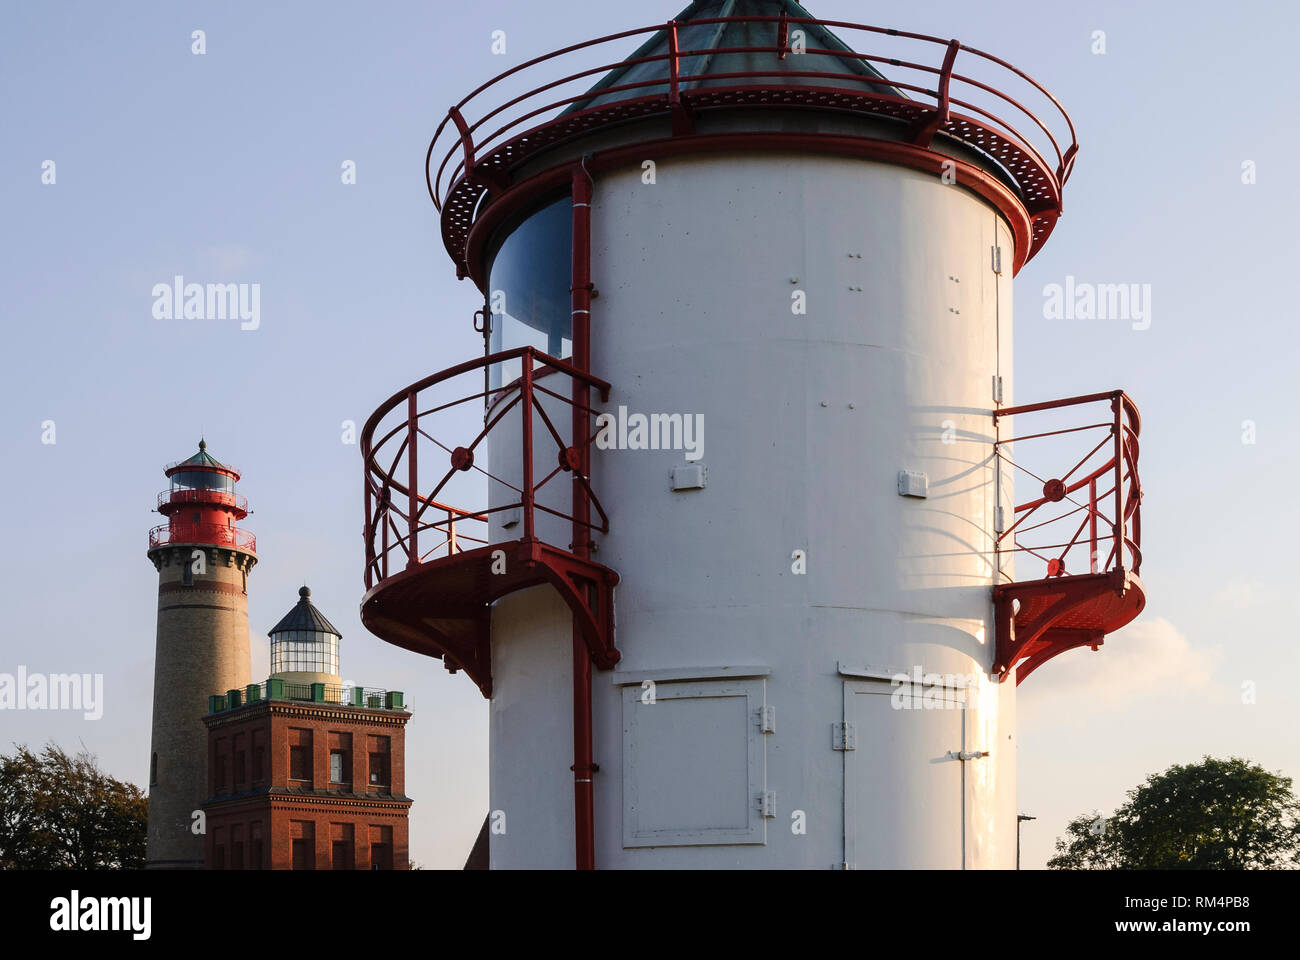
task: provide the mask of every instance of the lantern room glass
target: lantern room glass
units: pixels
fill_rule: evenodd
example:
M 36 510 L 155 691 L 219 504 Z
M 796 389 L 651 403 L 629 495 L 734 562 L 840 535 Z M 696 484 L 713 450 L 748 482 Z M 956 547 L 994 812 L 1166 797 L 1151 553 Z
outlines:
M 233 494 L 235 489 L 235 479 L 229 475 L 212 471 L 194 470 L 175 473 L 171 477 L 171 488 L 173 492 L 180 490 L 209 490 Z
M 323 632 L 290 630 L 276 633 L 271 635 L 271 673 L 318 673 L 338 675 L 339 635 Z

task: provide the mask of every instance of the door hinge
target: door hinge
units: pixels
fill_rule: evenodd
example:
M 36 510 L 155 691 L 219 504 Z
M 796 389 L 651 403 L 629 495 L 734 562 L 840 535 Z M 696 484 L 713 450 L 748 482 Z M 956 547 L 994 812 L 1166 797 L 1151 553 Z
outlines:
M 832 723 L 832 746 L 835 751 L 849 751 L 856 750 L 857 736 L 856 722 L 851 721 Z
M 991 247 L 991 264 L 992 272 L 999 275 L 1002 273 L 1002 253 L 1000 245 L 995 245 Z
M 757 796 L 756 800 L 758 809 L 762 818 L 775 818 L 776 814 L 776 809 L 775 792 L 771 791 L 767 791 Z
M 775 706 L 762 706 L 756 711 L 758 723 L 761 732 L 765 734 L 775 733 Z

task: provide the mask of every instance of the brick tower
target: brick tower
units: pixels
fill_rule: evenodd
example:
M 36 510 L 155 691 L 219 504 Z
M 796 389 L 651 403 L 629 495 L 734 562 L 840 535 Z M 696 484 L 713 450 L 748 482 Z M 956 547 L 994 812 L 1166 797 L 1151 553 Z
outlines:
M 193 813 L 201 808 L 207 795 L 207 732 L 202 720 L 211 691 L 245 687 L 250 677 L 247 576 L 257 561 L 255 537 L 236 525 L 248 515 L 247 500 L 235 491 L 239 471 L 212 458 L 201 439 L 197 454 L 165 468 L 170 487 L 158 495 L 157 508 L 169 521 L 150 530 L 148 555 L 159 575 L 149 789 L 147 864 L 148 869 L 202 869 L 205 837 L 192 831 Z

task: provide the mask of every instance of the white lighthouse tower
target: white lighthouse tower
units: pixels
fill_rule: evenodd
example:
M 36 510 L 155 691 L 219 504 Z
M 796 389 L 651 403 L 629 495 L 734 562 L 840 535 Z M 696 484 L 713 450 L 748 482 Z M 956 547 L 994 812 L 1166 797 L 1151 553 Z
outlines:
M 1007 62 L 956 41 L 876 27 L 820 22 L 789 0 L 700 0 L 666 24 L 569 47 L 490 83 L 453 107 L 430 146 L 429 182 L 450 256 L 484 293 L 485 354 L 410 385 L 378 409 L 365 427 L 367 628 L 467 673 L 491 701 L 489 838 L 491 867 L 1011 868 L 1016 842 L 1016 682 L 1060 651 L 1099 643 L 1142 610 L 1136 406 L 1120 391 L 1012 407 L 1012 277 L 1052 233 L 1076 150 L 1072 124 L 1048 92 Z M 1050 475 L 1020 472 L 1037 442 L 1066 450 Z

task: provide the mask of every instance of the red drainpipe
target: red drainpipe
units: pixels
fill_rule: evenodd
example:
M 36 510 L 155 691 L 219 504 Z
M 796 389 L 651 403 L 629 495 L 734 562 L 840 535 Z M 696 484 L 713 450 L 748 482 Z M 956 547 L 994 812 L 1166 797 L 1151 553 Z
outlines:
M 575 867 L 580 870 L 594 870 L 594 817 L 592 709 L 591 695 L 592 681 L 591 659 L 584 639 L 575 619 L 572 639 L 573 683 Z M 580 163 L 572 173 L 572 285 L 571 289 L 573 364 L 579 371 L 588 372 L 590 367 L 590 309 L 592 285 L 590 278 L 590 206 L 592 195 L 592 178 Z M 586 412 L 590 398 L 588 386 L 574 378 L 573 395 L 572 444 L 578 452 L 578 464 L 572 484 L 573 526 L 571 549 L 576 556 L 585 559 L 590 556 L 590 509 L 585 489 L 579 479 L 589 475 L 590 451 L 586 442 L 590 429 L 589 416 Z

